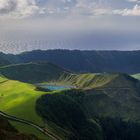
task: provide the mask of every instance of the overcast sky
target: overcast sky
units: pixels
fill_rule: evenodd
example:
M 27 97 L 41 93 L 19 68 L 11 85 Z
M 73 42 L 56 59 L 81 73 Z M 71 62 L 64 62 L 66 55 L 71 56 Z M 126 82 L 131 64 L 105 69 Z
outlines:
M 16 52 L 26 51 L 34 49 L 48 49 L 59 48 L 74 49 L 111 50 L 131 50 L 140 49 L 140 0 L 0 0 L 0 47 L 1 51 L 8 52 Z

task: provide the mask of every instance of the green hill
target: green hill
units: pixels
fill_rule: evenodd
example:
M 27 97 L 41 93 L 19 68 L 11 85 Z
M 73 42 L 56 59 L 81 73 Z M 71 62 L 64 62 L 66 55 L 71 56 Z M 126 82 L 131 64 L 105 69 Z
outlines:
M 26 119 L 24 120 L 30 121 L 42 127 L 44 127 L 44 123 L 42 119 L 36 112 L 36 100 L 44 94 L 48 94 L 46 92 L 36 91 L 36 87 L 33 86 L 33 85 L 7 79 L 1 76 L 0 79 L 0 111 L 2 111 L 8 114 L 9 115 L 11 115 L 21 119 Z M 9 122 L 19 131 L 19 132 L 27 134 L 33 134 L 40 138 L 42 140 L 49 140 L 51 139 L 39 131 L 34 128 L 27 125 L 26 125 L 12 121 Z
M 140 114 L 139 108 L 140 104 L 140 93 L 139 95 L 140 87 L 139 80 L 133 78 L 126 74 L 110 74 L 106 73 L 100 74 L 69 74 L 66 70 L 61 71 L 62 68 L 57 67 L 60 71 L 60 76 L 58 73 L 58 77 L 59 78 L 55 79 L 55 84 L 72 85 L 76 86 L 78 89 L 64 90 L 62 91 L 44 92 L 36 90 L 36 87 L 30 84 L 24 83 L 18 81 L 10 80 L 2 76 L 0 78 L 0 110 L 10 115 L 16 116 L 16 117 L 30 121 L 42 127 L 46 128 L 50 131 L 62 138 L 62 140 L 73 140 L 80 139 L 78 140 L 86 139 L 105 140 L 102 138 L 108 134 L 105 133 L 110 133 L 113 131 L 105 132 L 107 125 L 108 127 L 106 118 L 112 118 L 111 120 L 109 119 L 110 123 L 114 123 L 114 119 L 117 122 L 116 118 L 122 118 L 121 124 L 125 120 L 126 131 L 127 131 L 129 124 L 126 120 L 137 122 L 139 122 Z M 27 134 L 33 134 L 38 137 L 42 140 L 50 140 L 50 138 L 44 135 L 39 131 L 29 126 L 15 122 L 11 121 L 10 122 L 19 132 Z M 30 63 L 28 64 L 16 65 L 4 67 L 0 68 L 5 71 L 9 68 L 14 71 L 16 69 L 23 68 L 21 70 L 25 72 L 39 69 L 44 63 Z M 134 130 L 137 130 L 136 124 L 132 123 Z M 132 135 L 134 140 L 137 136 L 137 132 L 136 135 Z M 46 81 L 52 81 L 52 77 Z M 45 77 L 43 81 L 44 81 L 49 77 Z M 127 132 L 125 132 L 127 137 L 129 137 Z M 116 134 L 117 136 L 117 130 L 114 130 Z M 41 70 L 38 74 L 45 70 Z M 120 123 L 119 129 L 122 127 Z M 52 68 L 53 64 L 49 68 Z M 132 129 L 128 131 L 132 132 Z M 48 68 L 45 67 L 48 71 Z M 49 72 L 52 74 L 52 71 Z M 113 129 L 113 126 L 110 127 Z M 21 81 L 24 79 L 20 79 Z
M 32 63 L 32 62 L 30 63 L 23 64 L 11 65 L 5 66 L 0 68 L 0 73 L 6 77 L 10 79 L 17 80 L 24 82 L 35 83 L 47 81 L 52 81 L 57 79 L 62 75 L 68 75 L 68 71 L 58 66 L 48 62 L 42 62 Z
M 108 74 L 104 73 L 106 74 L 87 74 L 73 75 L 66 77 L 61 77 L 60 82 L 62 84 L 67 84 L 76 86 L 85 97 L 82 101 L 83 102 L 87 105 L 87 109 L 85 110 L 89 110 L 88 114 L 97 115 L 96 113 L 98 113 L 98 115 L 103 115 L 123 117 L 129 119 L 135 119 L 140 117 L 139 104 L 140 106 L 140 96 L 139 98 L 140 92 L 140 81 L 126 74 Z M 75 90 L 68 92 L 70 93 L 74 91 L 76 91 Z M 94 111 L 97 110 L 98 112 Z M 74 95 L 76 94 L 71 94 Z
M 81 89 L 81 91 L 85 97 L 82 101 L 86 106 L 86 110 L 89 112 L 86 114 L 90 114 L 93 116 L 92 117 L 96 115 L 110 116 L 114 116 L 121 117 L 127 119 L 138 119 L 140 116 L 139 106 L 140 104 L 140 84 L 139 80 L 133 78 L 126 74 L 83 74 L 85 75 L 74 76 L 69 80 L 67 81 L 71 81 L 72 84 L 76 84 L 77 87 Z M 88 96 L 85 95 L 88 94 Z
M 121 122 L 120 126 L 116 126 L 115 128 L 120 129 L 122 123 L 125 123 L 127 140 L 128 140 L 129 136 L 127 130 L 131 132 L 133 131 L 128 129 L 129 124 L 128 120 L 135 123 L 132 123 L 134 130 L 138 130 L 137 129 L 135 122 L 139 123 L 140 113 L 139 109 L 140 103 L 140 81 L 126 74 L 122 74 L 114 73 L 111 74 L 107 73 L 89 74 L 91 73 L 83 74 L 72 74 L 66 70 L 55 65 L 47 62 L 42 63 L 38 62 L 36 63 L 30 63 L 14 65 L 4 66 L 0 68 L 0 71 L 3 76 L 0 77 L 0 110 L 10 115 L 16 116 L 16 117 L 30 121 L 42 127 L 43 128 L 47 128 L 49 131 L 62 138 L 62 140 L 81 140 L 85 139 L 89 140 L 93 139 L 98 140 L 105 140 L 102 138 L 108 134 L 105 133 L 111 133 L 112 131 L 105 131 L 108 123 L 107 118 L 109 118 L 110 124 L 115 122 Z M 40 82 L 44 84 L 52 83 L 60 85 L 69 85 L 76 86 L 78 89 L 74 89 L 59 91 L 45 92 L 37 90 L 34 85 L 20 82 L 19 81 L 31 83 L 36 83 Z M 16 122 L 10 121 L 10 122 L 19 132 L 27 134 L 33 134 L 38 137 L 42 140 L 50 140 L 50 138 L 44 135 L 39 131 L 31 127 L 26 125 L 22 125 Z M 134 134 L 131 139 L 136 139 L 138 132 L 135 136 Z M 20 81 L 8 80 L 10 79 L 15 79 Z M 116 118 L 119 118 L 123 120 L 117 120 Z M 116 134 L 117 136 L 117 130 L 114 130 Z M 113 126 L 110 127 L 113 129 Z
M 140 103 L 140 81 L 126 74 L 104 74 L 89 74 L 73 75 L 66 77 L 61 77 L 61 84 L 69 84 L 76 85 L 78 89 L 67 90 L 65 91 L 60 91 L 54 94 L 44 95 L 40 97 L 37 101 L 37 108 L 38 114 L 46 120 L 54 123 L 60 127 L 70 132 L 67 137 L 71 140 L 71 136 L 81 140 L 84 137 L 89 140 L 93 138 L 99 140 L 103 138 L 100 137 L 102 134 L 100 120 L 96 119 L 97 118 L 112 118 L 116 120 L 116 118 L 120 118 L 124 121 L 136 122 L 139 124 L 140 113 L 139 109 Z M 132 139 L 134 139 L 138 136 L 138 132 L 136 135 L 134 134 Z M 87 129 L 89 133 L 87 137 L 87 131 L 84 130 L 86 129 Z M 89 121 L 93 120 L 94 124 Z M 83 124 L 79 121 L 86 122 Z M 113 129 L 112 125 L 109 129 Z M 128 132 L 126 136 L 129 137 Z M 97 135 L 94 134 L 95 130 Z M 106 128 L 108 123 L 106 122 Z M 77 120 L 75 119 L 80 118 Z M 78 112 L 77 110 L 78 107 Z M 129 130 L 132 131 L 134 130 Z M 122 130 L 121 131 L 122 134 Z

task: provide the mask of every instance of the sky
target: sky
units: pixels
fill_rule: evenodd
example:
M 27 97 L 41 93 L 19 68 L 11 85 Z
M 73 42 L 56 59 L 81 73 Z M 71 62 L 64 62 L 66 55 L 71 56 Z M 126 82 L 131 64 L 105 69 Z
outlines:
M 97 50 L 140 50 L 140 0 L 0 0 L 0 51 L 7 53 L 19 53 L 23 51 L 28 51 L 36 49 L 67 49 Z

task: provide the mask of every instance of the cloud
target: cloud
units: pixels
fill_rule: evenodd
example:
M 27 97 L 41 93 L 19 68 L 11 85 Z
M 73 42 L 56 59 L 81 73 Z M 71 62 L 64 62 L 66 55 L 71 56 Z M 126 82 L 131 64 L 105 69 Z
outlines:
M 39 7 L 37 5 L 35 0 L 0 0 L 0 16 L 3 17 L 9 17 L 20 18 L 27 17 L 34 14 L 38 11 L 39 11 Z
M 117 49 L 118 46 L 120 50 L 121 49 L 128 48 L 132 49 L 140 44 L 140 29 L 138 28 L 140 23 L 140 17 L 136 17 L 140 15 L 140 8 L 138 0 L 88 0 L 0 0 L 0 28 L 0 40 L 5 40 L 3 47 L 5 51 L 8 51 L 8 47 L 12 53 L 15 45 L 17 47 L 16 52 L 19 48 L 24 49 L 32 47 L 31 49 L 35 49 L 35 47 L 36 41 L 44 40 L 45 41 L 51 39 L 60 39 L 64 40 L 70 37 L 75 38 L 90 33 L 92 34 L 90 36 L 92 41 L 91 46 L 85 45 L 88 49 L 94 48 L 95 49 Z M 62 42 L 50 45 L 50 47 L 58 47 L 57 44 L 61 47 Z M 12 42 L 14 40 L 18 41 L 25 39 L 25 43 L 21 43 L 23 44 Z M 35 43 L 31 44 L 27 47 L 26 43 L 29 40 L 33 40 Z M 53 43 L 46 43 L 41 49 L 46 49 L 47 45 Z M 64 43 L 63 47 L 66 48 L 72 48 L 71 46 L 67 46 Z M 82 48 L 82 45 L 78 45 L 80 46 L 76 48 L 78 49 Z M 7 18 L 5 20 L 1 20 L 1 17 Z M 87 43 L 91 44 L 88 42 L 89 36 L 87 38 Z M 41 47 L 41 43 L 37 46 Z
M 132 9 L 126 9 L 128 8 L 121 10 L 122 9 L 118 10 L 114 10 L 114 14 L 118 14 L 124 16 L 140 16 L 140 6 L 136 4 Z
M 109 15 L 116 16 L 114 15 L 127 16 L 140 16 L 140 5 L 139 7 L 140 0 L 119 0 L 114 2 L 114 0 L 47 0 L 46 5 L 45 7 L 44 5 L 44 9 L 42 13 L 48 15 L 52 17 L 54 16 L 54 17 L 58 16 L 58 17 L 63 15 L 64 18 L 64 16 L 69 17 L 75 17 L 79 16 L 86 17 L 91 17 L 105 15 Z M 135 6 L 134 4 L 135 2 Z
M 140 0 L 127 0 L 130 2 L 135 2 L 139 3 L 140 1 Z
M 102 1 L 102 2 L 99 0 L 58 0 L 60 1 L 52 0 L 48 0 L 46 3 L 46 4 L 43 9 L 45 10 L 43 10 L 44 12 L 42 13 L 49 15 L 53 17 L 54 16 L 62 16 L 60 15 L 72 17 L 83 16 L 89 17 L 90 16 L 99 15 L 110 14 L 110 7 L 107 6 L 109 5 L 107 5 L 105 0 Z
M 75 18 L 80 17 L 92 17 L 106 15 L 111 15 L 113 16 L 117 14 L 117 15 L 126 16 L 139 16 L 140 14 L 140 8 L 139 4 L 140 0 L 119 0 L 114 2 L 113 0 L 0 0 L 0 17 L 9 18 L 21 18 L 32 17 L 32 16 L 36 17 L 51 18 L 67 18 L 71 17 Z M 134 4 L 135 2 L 135 7 L 131 8 Z

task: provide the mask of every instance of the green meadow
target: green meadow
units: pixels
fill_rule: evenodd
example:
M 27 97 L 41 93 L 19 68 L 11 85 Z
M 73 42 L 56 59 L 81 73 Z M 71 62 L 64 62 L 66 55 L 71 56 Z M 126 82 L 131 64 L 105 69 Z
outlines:
M 41 126 L 44 126 L 43 120 L 38 115 L 35 108 L 36 106 L 36 101 L 41 95 L 46 94 L 45 92 L 37 91 L 36 91 L 34 86 L 30 84 L 22 83 L 17 81 L 9 80 L 3 77 L 0 77 L 0 110 L 10 115 L 12 115 L 19 118 L 34 122 L 35 123 Z M 31 127 L 27 125 L 26 125 L 11 121 L 12 125 L 13 125 L 22 133 L 33 134 L 37 136 L 43 140 L 50 140 L 45 135 Z

